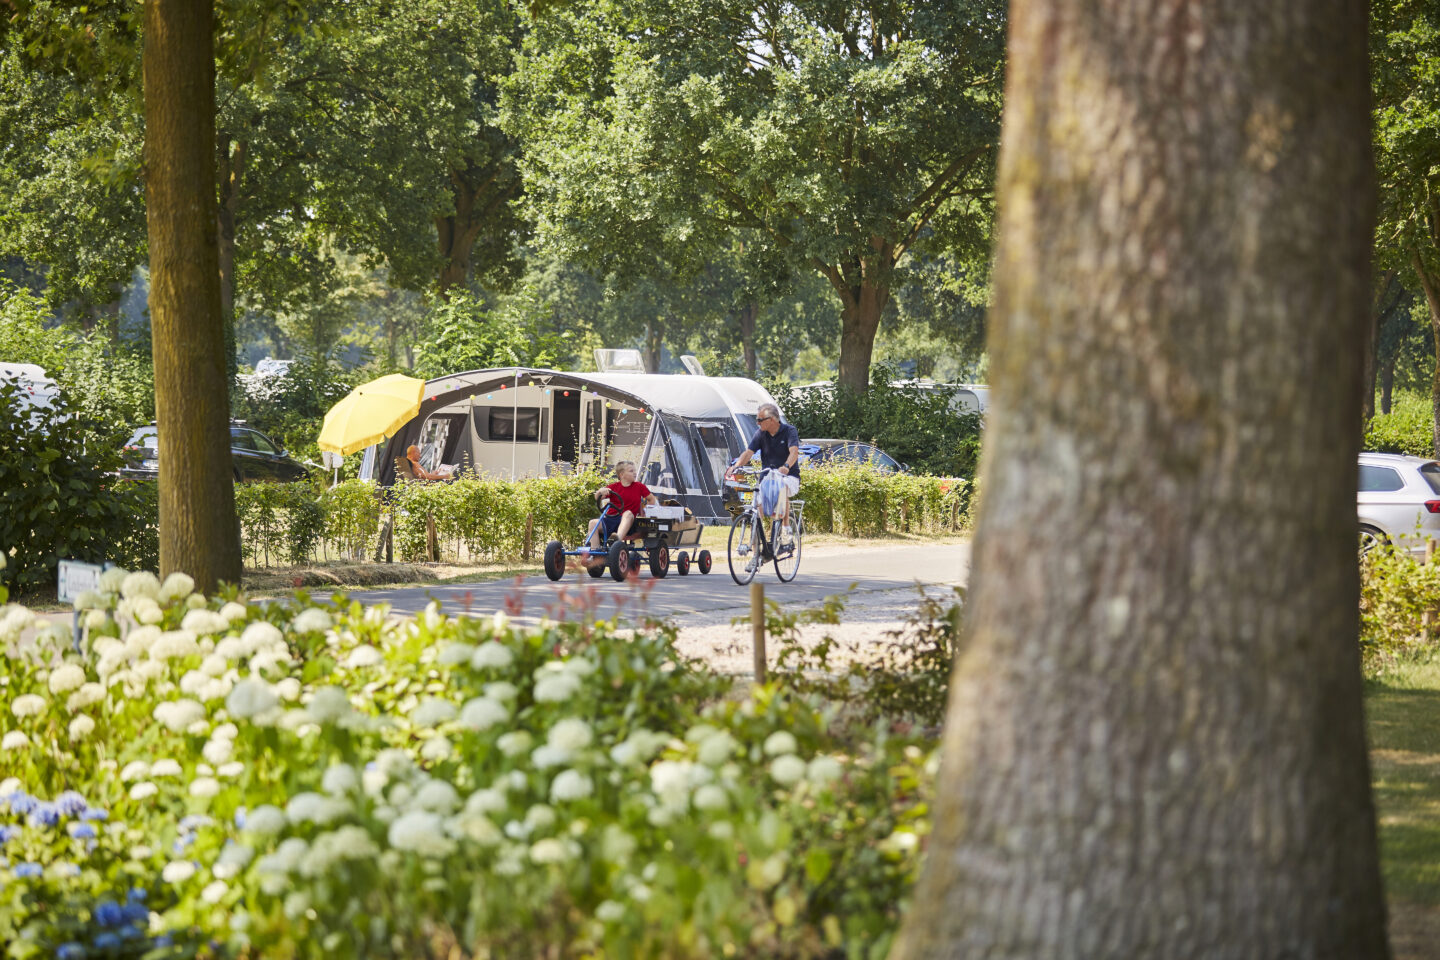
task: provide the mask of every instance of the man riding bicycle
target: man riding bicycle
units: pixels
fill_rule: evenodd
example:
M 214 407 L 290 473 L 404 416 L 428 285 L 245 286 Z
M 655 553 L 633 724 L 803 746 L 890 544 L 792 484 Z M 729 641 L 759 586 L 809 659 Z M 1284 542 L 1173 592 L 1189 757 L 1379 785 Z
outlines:
M 789 498 L 797 494 L 800 486 L 799 439 L 796 427 L 781 420 L 778 408 L 774 403 L 764 403 L 758 408 L 756 416 L 758 428 L 748 445 L 727 475 L 727 479 L 733 477 L 735 472 L 749 464 L 754 454 L 759 452 L 762 467 L 778 470 L 781 482 L 781 491 L 776 510 L 776 516 L 783 524 L 788 518 Z

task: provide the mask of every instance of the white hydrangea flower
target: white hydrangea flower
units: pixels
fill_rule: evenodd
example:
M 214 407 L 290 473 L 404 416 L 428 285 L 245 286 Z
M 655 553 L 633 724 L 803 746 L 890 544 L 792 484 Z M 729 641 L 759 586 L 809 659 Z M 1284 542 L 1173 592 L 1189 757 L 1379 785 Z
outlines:
M 95 730 L 95 721 L 87 715 L 81 714 L 72 719 L 68 728 L 69 737 L 73 740 L 82 740 Z
M 105 627 L 109 621 L 109 616 L 107 612 L 103 610 L 96 609 L 87 611 L 82 619 L 82 624 L 83 628 L 92 631 L 101 629 Z
M 336 722 L 352 712 L 348 694 L 340 687 L 328 686 L 319 689 L 313 695 L 305 707 L 309 715 L 316 723 L 324 724 Z
M 122 782 L 128 782 L 143 779 L 149 776 L 149 764 L 143 761 L 136 760 L 129 763 L 122 769 L 119 776 Z
M 207 714 L 203 705 L 193 700 L 183 699 L 159 703 L 153 711 L 153 717 L 175 733 L 184 732 L 193 725 L 206 719 Z
M 218 794 L 221 788 L 219 781 L 210 776 L 198 777 L 189 784 L 189 795 L 203 799 L 208 799 Z
M 297 633 L 318 633 L 330 630 L 333 625 L 333 620 L 329 612 L 316 608 L 307 608 L 299 613 L 291 623 L 291 629 Z
M 197 670 L 186 671 L 178 684 L 181 691 L 188 694 L 195 695 L 211 678 Z
M 322 778 L 322 789 L 327 793 L 334 795 L 350 794 L 360 787 L 360 778 L 353 766 L 342 763 L 336 763 L 327 768 Z
M 380 854 L 379 847 L 364 828 L 354 825 L 345 825 L 332 832 L 322 834 L 315 838 L 306 855 L 299 864 L 298 871 L 304 877 L 317 878 L 323 876 L 332 869 L 334 865 L 345 860 L 372 860 Z
M 507 809 L 507 803 L 504 791 L 499 789 L 491 788 L 474 791 L 466 800 L 464 809 L 467 813 L 484 814 L 501 813 Z
M 117 566 L 102 571 L 99 581 L 99 590 L 103 593 L 116 594 L 120 593 L 123 582 L 130 572 Z
M 502 610 L 498 610 L 493 614 L 491 626 L 494 632 L 498 633 L 505 630 L 509 622 L 509 618 Z
M 158 789 L 157 785 L 149 781 L 142 781 L 133 785 L 130 789 L 128 794 L 130 799 L 138 801 L 154 796 L 158 793 Z
M 387 748 L 376 755 L 375 760 L 376 768 L 388 778 L 395 779 L 409 776 L 414 766 L 412 759 L 406 751 L 396 748 Z
M 713 838 L 717 840 L 726 841 L 733 839 L 734 835 L 734 827 L 732 823 L 728 821 L 721 820 L 713 823 L 707 828 L 707 833 Z
M 218 678 L 224 675 L 228 668 L 228 663 L 226 658 L 215 653 L 211 653 L 203 658 L 199 671 L 207 677 Z
M 287 823 L 286 814 L 274 805 L 266 804 L 247 812 L 245 830 L 260 836 L 271 836 L 276 835 L 283 831 Z
M 390 823 L 387 836 L 390 846 L 398 850 L 413 852 L 423 856 L 435 858 L 448 856 L 456 850 L 456 844 L 446 833 L 443 820 L 438 814 L 423 810 L 413 810 Z
M 543 831 L 551 829 L 557 821 L 557 816 L 553 808 L 544 804 L 534 804 L 527 810 L 524 820 L 525 826 L 531 830 L 538 830 Z
M 30 740 L 27 734 L 22 731 L 8 731 L 0 739 L 0 752 L 4 752 L 21 749 L 26 747 L 30 744 Z
M 727 732 L 722 731 L 708 737 L 701 742 L 697 753 L 700 761 L 710 767 L 717 767 L 729 760 L 738 744 L 736 740 Z
M 447 833 L 456 838 L 466 838 L 482 846 L 494 846 L 502 841 L 503 835 L 489 818 L 477 813 L 465 812 L 446 820 Z
M 806 777 L 809 781 L 817 786 L 823 787 L 839 779 L 843 773 L 842 765 L 836 758 L 826 755 L 820 755 L 811 760 L 808 766 Z
M 371 769 L 367 768 L 361 774 L 361 782 L 362 788 L 366 795 L 373 797 L 381 795 L 389 780 L 386 774 L 378 769 Z
M 195 633 L 191 630 L 183 629 L 163 632 L 150 646 L 148 653 L 151 660 L 160 661 L 201 655 L 201 651 Z
M 219 765 L 215 774 L 222 779 L 232 779 L 244 772 L 245 766 L 243 762 L 237 761 L 232 761 Z
M 436 726 L 454 719 L 457 713 L 455 705 L 449 701 L 435 697 L 426 697 L 410 712 L 410 721 L 418 727 L 427 728 Z
M 299 824 L 314 821 L 321 810 L 325 799 L 321 794 L 307 791 L 293 796 L 287 803 L 285 809 L 286 816 L 292 823 Z
M 232 722 L 226 722 L 216 727 L 211 736 L 216 739 L 224 739 L 233 740 L 239 735 L 238 727 Z
M 468 662 L 475 650 L 474 645 L 462 642 L 455 642 L 448 645 L 441 650 L 437 660 L 438 664 L 442 666 L 457 666 Z
M 4 798 L 23 790 L 23 783 L 19 778 L 11 776 L 0 782 L 0 798 Z M 0 563 L 0 569 L 3 569 L 3 563 Z
M 223 677 L 211 679 L 197 691 L 198 698 L 203 702 L 207 703 L 218 700 L 223 700 L 229 693 L 233 687 L 233 682 Z
M 688 761 L 659 761 L 650 768 L 652 790 L 665 806 L 677 810 L 684 810 L 688 806 L 690 781 L 693 765 Z
M 232 717 L 243 719 L 267 712 L 275 708 L 279 702 L 277 697 L 266 682 L 255 679 L 245 679 L 236 684 L 225 700 L 226 709 Z M 262 625 L 253 623 L 252 627 Z
M 284 646 L 284 637 L 281 631 L 272 624 L 266 621 L 255 621 L 247 626 L 240 636 L 241 647 L 246 657 L 262 649 Z
M 161 584 L 156 575 L 148 571 L 138 571 L 124 576 L 121 581 L 119 591 L 122 597 L 131 600 L 141 597 L 158 600 L 160 593 Z M 102 574 L 102 587 L 105 580 Z
M 552 702 L 558 703 L 570 700 L 582 687 L 582 680 L 574 674 L 566 672 L 556 672 L 543 674 L 535 683 L 533 693 L 535 701 L 543 703 Z
M 531 755 L 531 760 L 537 769 L 544 769 L 569 763 L 573 755 L 571 751 L 561 747 L 545 744 L 535 749 Z
M 560 838 L 544 838 L 534 843 L 529 850 L 530 859 L 537 864 L 557 864 L 567 862 L 572 856 L 571 844 Z
M 66 703 L 67 710 L 72 712 L 90 706 L 103 700 L 105 695 L 105 689 L 100 683 L 88 682 L 83 684 L 71 694 Z
M 775 758 L 770 765 L 770 776 L 783 786 L 791 786 L 803 779 L 806 773 L 806 763 L 797 756 L 788 753 Z
M 513 684 L 505 681 L 497 681 L 484 684 L 482 689 L 484 696 L 501 703 L 511 703 L 517 699 L 519 692 L 518 688 Z
M 299 679 L 292 677 L 286 677 L 276 683 L 274 689 L 278 696 L 286 702 L 294 702 L 298 700 L 302 692 L 302 685 Z
M 489 669 L 503 670 L 509 668 L 514 660 L 514 656 L 507 646 L 491 639 L 475 648 L 470 659 L 471 667 L 478 670 Z
M 563 802 L 583 799 L 593 794 L 593 783 L 590 778 L 574 769 L 567 769 L 556 776 L 551 785 L 550 796 L 553 802 Z
M 427 761 L 436 762 L 444 761 L 450 757 L 453 751 L 453 746 L 448 738 L 442 735 L 433 737 L 425 741 L 420 750 L 421 757 Z
M 635 763 L 648 762 L 654 755 L 668 740 L 668 736 L 639 727 L 631 733 L 624 742 L 613 747 L 610 752 L 611 759 L 616 763 L 623 766 Z
M 193 594 L 185 600 L 184 604 L 187 609 L 202 609 L 206 607 L 207 603 L 206 598 L 201 594 Z
M 201 899 L 206 903 L 212 905 L 217 904 L 229 890 L 228 884 L 222 880 L 217 879 L 206 885 L 201 892 Z
M 383 653 L 375 647 L 370 645 L 359 645 L 349 652 L 343 664 L 350 669 L 363 669 L 378 666 L 385 662 Z
M 771 734 L 764 742 L 763 750 L 766 755 L 773 756 L 796 753 L 798 746 L 796 739 L 790 732 L 781 730 Z
M 86 675 L 83 667 L 73 663 L 65 663 L 54 669 L 49 676 L 47 683 L 50 692 L 56 694 L 64 693 L 77 689 L 85 683 Z
M 13 701 L 11 709 L 15 717 L 20 718 L 39 715 L 47 710 L 47 702 L 42 696 L 35 694 L 23 694 Z
M 139 597 L 129 601 L 129 613 L 132 619 L 143 625 L 153 625 L 158 624 L 163 620 L 164 614 L 163 610 L 157 601 L 148 597 Z
M 193 877 L 196 871 L 195 865 L 189 861 L 172 861 L 165 866 L 162 871 L 162 878 L 165 882 L 173 884 L 185 882 Z
M 593 740 L 593 732 L 589 724 L 578 718 L 565 718 L 553 725 L 547 736 L 547 743 L 552 746 L 571 751 L 582 750 L 590 745 Z
M 458 793 L 450 783 L 433 778 L 422 785 L 411 800 L 411 809 L 422 809 L 444 814 L 452 813 L 460 804 Z
M 134 674 L 146 681 L 150 681 L 158 679 L 166 674 L 166 668 L 163 662 L 152 660 L 148 660 L 137 664 L 133 669 Z
M 212 874 L 218 878 L 225 880 L 231 879 L 250 863 L 253 858 L 254 852 L 251 847 L 240 844 L 230 844 L 222 848 L 219 858 L 212 868 Z
M 477 697 L 468 701 L 461 710 L 459 717 L 460 725 L 473 731 L 482 731 L 509 720 L 509 709 L 505 705 L 487 697 Z
M 107 608 L 109 605 L 104 595 L 97 591 L 83 591 L 73 600 L 73 608 L 77 611 L 90 611 Z
M 233 754 L 234 746 L 231 740 L 222 738 L 217 740 L 212 737 L 202 749 L 202 754 L 206 761 L 217 766 L 227 762 Z
M 227 624 L 232 624 L 247 617 L 249 612 L 246 606 L 237 602 L 232 601 L 224 604 L 218 614 L 227 621 Z
M 162 759 L 154 762 L 150 768 L 149 775 L 157 778 L 182 776 L 183 770 L 181 766 L 175 759 Z
M 626 914 L 626 908 L 621 904 L 613 900 L 604 900 L 595 908 L 595 918 L 604 923 L 614 923 L 623 919 Z
M 163 604 L 187 598 L 194 590 L 194 579 L 187 574 L 177 571 L 168 575 L 160 586 L 158 598 Z
M 202 636 L 225 632 L 229 627 L 229 621 L 219 613 L 206 609 L 195 609 L 188 611 L 182 621 L 182 629 L 190 631 L 197 635 Z
M 692 801 L 695 808 L 701 810 L 715 810 L 725 808 L 728 804 L 728 797 L 724 789 L 717 785 L 707 784 L 701 786 L 695 790 Z

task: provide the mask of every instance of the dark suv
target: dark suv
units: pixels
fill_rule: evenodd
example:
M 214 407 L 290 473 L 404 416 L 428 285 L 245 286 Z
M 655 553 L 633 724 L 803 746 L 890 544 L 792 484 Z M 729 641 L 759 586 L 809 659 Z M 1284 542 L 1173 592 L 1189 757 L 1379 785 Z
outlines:
M 288 456 L 284 450 L 266 435 L 240 421 L 232 421 L 230 426 L 231 448 L 234 477 L 237 482 L 264 481 L 288 482 L 306 478 L 309 472 L 304 464 Z M 137 479 L 158 479 L 158 432 L 155 424 L 136 429 L 123 449 L 126 465 L 121 471 L 122 476 Z
M 867 464 L 882 473 L 909 472 L 909 466 L 899 462 L 872 444 L 856 441 L 828 438 L 824 439 L 803 439 L 799 446 L 801 464 L 823 464 L 854 463 Z

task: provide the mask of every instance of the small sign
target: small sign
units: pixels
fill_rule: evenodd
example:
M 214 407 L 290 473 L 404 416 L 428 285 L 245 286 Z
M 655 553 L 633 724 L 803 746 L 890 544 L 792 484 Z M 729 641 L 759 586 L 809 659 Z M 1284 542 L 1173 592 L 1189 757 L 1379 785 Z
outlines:
M 70 604 L 85 591 L 99 591 L 100 577 L 104 569 L 103 565 L 71 560 L 60 560 L 58 572 L 58 601 Z

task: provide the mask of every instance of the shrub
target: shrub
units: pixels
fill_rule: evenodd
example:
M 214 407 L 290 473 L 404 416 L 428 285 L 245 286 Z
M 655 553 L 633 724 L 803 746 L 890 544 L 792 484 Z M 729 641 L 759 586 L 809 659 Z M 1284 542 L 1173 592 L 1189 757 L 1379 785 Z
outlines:
M 871 442 L 918 473 L 969 478 L 973 476 L 978 462 L 981 436 L 981 418 L 977 415 L 956 414 L 950 407 L 951 396 L 945 389 L 925 390 L 890 385 L 895 373 L 880 364 L 872 368 L 872 383 L 868 391 L 859 395 L 835 383 L 826 389 L 794 390 L 790 385 L 776 382 L 767 385 L 785 412 L 786 420 L 796 426 L 801 438 L 839 438 Z
M 1361 568 L 1361 649 L 1367 668 L 1373 671 L 1433 649 L 1433 633 L 1440 629 L 1440 563 L 1424 563 L 1406 552 L 1386 546 L 1373 549 L 1363 558 Z M 1429 612 L 1434 620 L 1427 626 L 1424 619 Z
M 13 382 L 0 380 L 0 449 L 7 452 L 0 460 L 0 553 L 9 552 L 15 559 L 0 576 L 18 590 L 38 589 L 54 583 L 59 559 L 99 562 L 116 558 L 147 559 L 155 504 L 148 486 L 117 480 L 124 435 L 70 408 L 68 391 L 62 388 L 54 409 L 34 408 L 22 403 L 19 390 Z
M 1367 426 L 1363 444 L 1364 450 L 1428 457 L 1434 457 L 1433 415 L 1429 398 L 1414 392 L 1396 392 L 1391 414 L 1375 416 Z
M 862 538 L 898 533 L 937 533 L 958 531 L 967 528 L 970 482 L 962 479 L 904 474 L 885 474 L 865 464 L 843 463 L 804 469 L 802 473 L 800 497 L 805 500 L 804 514 L 807 527 L 813 531 Z
M 449 619 L 432 608 L 412 622 L 346 600 L 253 605 L 188 595 L 190 583 L 121 571 L 84 599 L 85 655 L 76 655 L 64 631 L 48 628 L 23 649 L 16 642 L 31 615 L 17 606 L 0 618 L 8 681 L 0 690 L 7 731 L 0 752 L 0 826 L 7 841 L 0 923 L 12 950 L 52 957 L 82 936 L 87 950 L 116 912 L 98 905 L 134 887 L 155 912 L 140 933 L 183 957 L 209 941 L 223 954 L 260 957 L 664 956 L 674 958 L 884 956 L 917 869 L 932 791 L 933 759 L 918 743 L 880 732 L 837 742 L 816 705 L 774 687 L 725 698 L 728 681 L 677 655 L 669 630 L 621 631 L 592 615 L 520 630 L 505 617 Z
M 326 528 L 325 512 L 312 484 L 305 481 L 287 484 L 269 483 L 235 484 L 235 506 L 242 530 L 242 557 L 254 563 L 263 555 L 268 565 L 272 549 L 277 558 L 293 564 L 305 563 L 319 544 Z
M 320 495 L 319 504 L 324 517 L 324 537 L 336 544 L 347 555 L 355 559 L 363 559 L 373 546 L 377 535 L 381 510 L 381 498 L 374 484 L 358 480 L 347 480 L 327 490 Z

